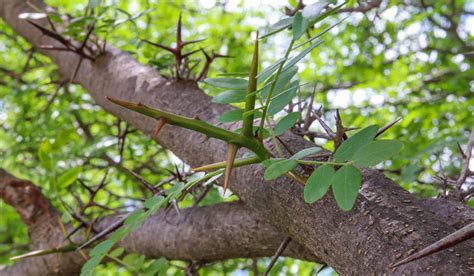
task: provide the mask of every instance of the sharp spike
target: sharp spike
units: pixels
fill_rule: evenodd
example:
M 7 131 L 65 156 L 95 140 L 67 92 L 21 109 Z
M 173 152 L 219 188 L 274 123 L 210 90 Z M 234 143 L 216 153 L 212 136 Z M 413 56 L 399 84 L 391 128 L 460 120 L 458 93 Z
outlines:
M 160 131 L 161 131 L 162 127 L 166 124 L 166 119 L 164 118 L 160 118 L 157 120 L 157 124 L 155 130 L 155 131 L 152 136 L 155 139 L 157 139 L 158 136 Z
M 182 44 L 182 14 L 180 11 L 179 18 L 177 26 L 177 47 L 180 48 L 181 48 Z
M 182 42 L 182 46 L 184 47 L 184 46 L 192 44 L 201 42 L 207 39 L 205 38 L 201 39 L 199 39 L 190 41 L 186 41 Z
M 375 138 L 376 138 L 381 135 L 395 124 L 401 120 L 403 118 L 399 118 L 397 119 L 381 128 L 381 130 L 380 128 L 375 136 Z
M 428 246 L 414 254 L 398 262 L 391 266 L 393 268 L 413 261 L 433 254 L 447 248 L 449 248 L 462 242 L 469 239 L 474 237 L 474 222 L 473 222 L 436 242 Z
M 224 182 L 224 194 L 225 194 L 228 187 L 233 165 L 236 155 L 238 148 L 235 144 L 228 144 L 227 158 L 226 163 L 225 173 Z

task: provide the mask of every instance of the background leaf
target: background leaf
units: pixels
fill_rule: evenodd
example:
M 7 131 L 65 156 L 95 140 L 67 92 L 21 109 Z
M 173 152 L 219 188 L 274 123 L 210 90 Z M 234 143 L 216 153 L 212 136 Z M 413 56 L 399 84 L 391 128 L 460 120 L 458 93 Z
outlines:
M 63 189 L 67 188 L 69 186 L 76 181 L 76 180 L 81 172 L 82 172 L 82 167 L 77 167 L 68 170 L 61 175 L 58 179 L 58 188 Z

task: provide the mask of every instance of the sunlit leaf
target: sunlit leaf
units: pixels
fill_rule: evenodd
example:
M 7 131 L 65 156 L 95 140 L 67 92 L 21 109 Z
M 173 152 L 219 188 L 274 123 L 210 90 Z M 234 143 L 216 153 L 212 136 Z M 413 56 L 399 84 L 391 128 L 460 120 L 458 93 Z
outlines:
M 58 184 L 58 188 L 63 189 L 67 188 L 69 186 L 76 181 L 76 180 L 81 172 L 82 172 L 82 167 L 77 167 L 68 170 L 65 172 L 60 176 L 59 177 L 57 182 Z

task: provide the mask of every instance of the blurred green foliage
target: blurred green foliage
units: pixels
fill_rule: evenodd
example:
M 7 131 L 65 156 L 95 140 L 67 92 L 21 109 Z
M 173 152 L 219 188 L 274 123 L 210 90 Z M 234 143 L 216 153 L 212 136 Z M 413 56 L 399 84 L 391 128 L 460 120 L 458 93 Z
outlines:
M 362 127 L 374 124 L 383 125 L 401 116 L 402 121 L 385 134 L 384 138 L 404 141 L 404 151 L 379 167 L 408 191 L 423 197 L 435 197 L 440 191 L 436 176 L 441 174 L 454 178 L 461 168 L 461 157 L 456 148 L 456 143 L 465 144 L 474 120 L 474 58 L 473 52 L 474 39 L 472 29 L 473 16 L 462 12 L 474 9 L 470 1 L 430 1 L 427 7 L 417 1 L 386 1 L 379 7 L 366 12 L 342 13 L 316 26 L 311 35 L 320 32 L 348 15 L 346 20 L 329 32 L 322 43 L 299 67 L 300 83 L 309 82 L 316 85 L 315 105 L 324 107 L 326 120 L 333 128 L 335 111 L 339 107 L 345 126 Z M 63 85 L 56 72 L 56 66 L 47 58 L 36 52 L 30 55 L 31 47 L 0 20 L 0 166 L 19 177 L 28 179 L 39 185 L 55 206 L 64 213 L 62 221 L 76 224 L 68 214 L 66 205 L 77 209 L 78 200 L 87 201 L 88 191 L 76 181 L 76 176 L 88 186 L 98 185 L 107 171 L 107 187 L 94 198 L 102 205 L 123 210 L 132 210 L 141 205 L 141 200 L 151 196 L 123 167 L 135 171 L 151 183 L 157 183 L 177 168 L 188 170 L 178 159 L 139 132 L 130 128 L 122 151 L 119 136 L 127 129 L 126 124 L 99 108 L 81 86 Z M 176 26 L 180 11 L 183 16 L 183 35 L 186 40 L 207 39 L 188 50 L 203 48 L 209 52 L 213 51 L 229 55 L 234 58 L 216 60 L 212 65 L 209 76 L 224 72 L 248 72 L 252 50 L 251 34 L 283 17 L 282 6 L 270 3 L 253 4 L 249 1 L 201 1 L 115 0 L 106 2 L 112 6 L 106 15 L 110 18 L 127 19 L 126 10 L 131 16 L 152 8 L 150 12 L 134 20 L 125 22 L 106 35 L 108 43 L 128 52 L 141 62 L 161 69 L 164 74 L 171 75 L 169 68 L 173 61 L 167 53 L 140 41 L 145 39 L 166 45 L 175 44 Z M 19 217 L 11 208 L 0 202 L 0 264 L 11 264 L 8 258 L 28 251 L 29 240 L 26 227 L 20 223 Z M 200 271 L 204 275 L 224 274 L 247 275 L 256 268 L 262 273 L 270 259 L 250 260 L 237 259 L 203 266 Z M 272 271 L 274 275 L 314 275 L 321 265 L 281 257 Z M 276 61 L 285 49 L 286 33 L 263 41 L 261 59 L 265 67 Z M 180 261 L 141 260 L 138 255 L 126 258 L 130 263 L 139 262 L 142 269 L 153 269 L 155 264 L 163 273 L 181 275 L 186 264 Z M 48 0 L 48 4 L 57 8 L 59 13 L 81 17 L 89 1 Z M 98 275 L 134 275 L 136 271 L 115 261 L 100 265 Z M 212 204 L 222 201 L 236 200 L 235 196 L 223 198 L 214 186 L 200 204 Z M 98 207 L 88 208 L 84 216 L 91 218 L 113 212 Z M 193 197 L 189 195 L 179 204 L 184 207 L 193 205 Z M 201 86 L 213 96 L 218 90 L 206 85 Z M 302 88 L 302 97 L 309 95 L 313 88 Z M 359 6 L 355 0 L 349 0 L 346 8 Z M 196 57 L 201 59 L 196 72 L 204 65 L 200 52 Z M 321 141 L 330 150 L 333 144 Z M 315 124 L 312 128 L 318 132 L 322 128 Z M 286 5 L 296 7 L 296 0 Z M 205 189 L 197 188 L 196 194 Z M 327 269 L 322 272 L 334 273 Z

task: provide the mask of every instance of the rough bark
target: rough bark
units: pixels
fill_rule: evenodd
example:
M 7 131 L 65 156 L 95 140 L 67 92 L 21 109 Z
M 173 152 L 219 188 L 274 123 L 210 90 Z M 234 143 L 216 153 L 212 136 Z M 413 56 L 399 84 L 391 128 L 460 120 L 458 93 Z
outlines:
M 428 205 L 415 198 L 381 173 L 373 170 L 365 170 L 362 188 L 355 208 L 349 212 L 341 212 L 330 195 L 316 204 L 308 205 L 303 200 L 301 186 L 283 177 L 273 182 L 263 182 L 262 170 L 258 165 L 237 169 L 231 181 L 231 190 L 241 198 L 249 209 L 307 248 L 319 258 L 343 274 L 378 274 L 382 273 L 405 274 L 474 274 L 472 241 L 456 246 L 452 251 L 445 251 L 403 266 L 390 270 L 389 265 L 457 229 L 448 223 Z M 154 120 L 116 106 L 105 100 L 106 96 L 134 102 L 141 102 L 147 105 L 191 117 L 195 116 L 217 125 L 217 116 L 231 107 L 212 104 L 207 96 L 191 81 L 167 81 L 155 70 L 139 63 L 126 54 L 109 46 L 108 52 L 93 63 L 85 60 L 74 80 L 86 89 L 100 106 L 148 135 L 152 134 L 155 124 Z M 222 142 L 211 139 L 204 144 L 200 134 L 165 125 L 157 142 L 170 149 L 185 162 L 195 166 L 224 160 L 226 147 Z M 18 14 L 29 10 L 24 0 L 0 0 L 0 15 L 15 31 L 34 45 L 55 44 L 49 39 L 44 37 L 25 22 L 18 19 Z M 78 57 L 70 52 L 45 52 L 57 64 L 62 76 L 71 76 Z M 294 150 L 309 146 L 302 138 L 288 134 L 284 136 L 285 142 Z M 443 206 L 444 201 L 437 201 L 439 206 Z M 466 210 L 470 215 L 472 210 Z
M 285 236 L 278 232 L 275 228 L 253 214 L 241 202 L 234 202 L 209 206 L 184 209 L 178 216 L 177 212 L 161 210 L 143 225 L 118 244 L 128 252 L 136 252 L 150 258 L 164 257 L 168 259 L 201 261 L 206 262 L 236 258 L 255 258 L 272 256 Z M 59 224 L 59 217 L 56 209 L 50 205 L 48 201 L 34 184 L 28 181 L 19 179 L 0 169 L 0 198 L 13 207 L 20 214 L 22 219 L 27 225 L 33 242 L 32 246 L 34 250 L 58 247 L 65 245 L 63 233 Z M 73 252 L 65 254 L 54 254 L 26 259 L 10 267 L 0 270 L 0 275 L 68 275 L 78 273 L 85 260 L 78 252 Z M 284 252 L 283 256 L 312 261 L 318 261 L 310 251 L 296 243 L 292 243 Z M 115 215 L 99 219 L 95 226 L 96 231 L 102 231 L 117 219 Z M 81 240 L 80 233 L 74 236 L 76 240 Z

